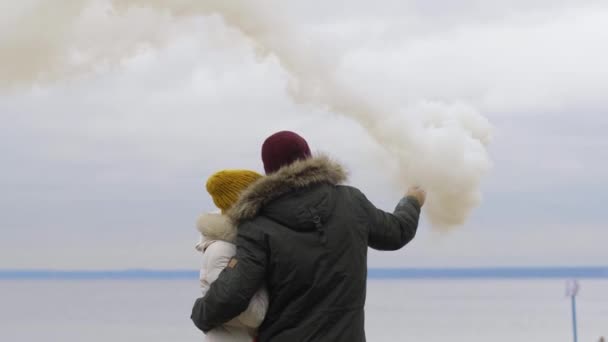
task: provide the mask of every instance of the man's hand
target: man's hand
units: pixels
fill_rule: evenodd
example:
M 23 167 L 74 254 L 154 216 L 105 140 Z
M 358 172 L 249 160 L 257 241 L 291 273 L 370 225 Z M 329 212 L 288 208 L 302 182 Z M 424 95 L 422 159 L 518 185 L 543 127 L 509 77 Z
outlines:
M 406 196 L 410 196 L 416 198 L 421 208 L 423 206 L 426 198 L 426 191 L 424 191 L 421 187 L 417 186 L 413 186 L 408 189 Z

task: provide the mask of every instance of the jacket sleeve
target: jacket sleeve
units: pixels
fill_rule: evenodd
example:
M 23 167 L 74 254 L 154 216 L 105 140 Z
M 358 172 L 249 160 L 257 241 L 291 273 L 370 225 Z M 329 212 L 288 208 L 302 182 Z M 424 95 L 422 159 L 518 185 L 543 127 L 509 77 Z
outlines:
M 400 249 L 413 239 L 416 233 L 418 225 L 420 212 L 420 206 L 416 198 L 412 197 L 403 197 L 396 207 L 393 213 L 388 213 L 376 208 L 359 190 L 356 190 L 368 224 L 368 243 L 369 247 L 379 250 L 385 250 L 390 251 Z
M 219 275 L 216 281 L 212 283 L 205 296 L 196 300 L 192 312 L 191 318 L 196 326 L 204 332 L 208 331 L 227 322 L 246 310 L 252 297 L 262 287 L 267 267 L 267 253 L 264 236 L 261 232 L 248 224 L 239 228 L 237 239 L 237 248 L 236 255 L 228 262 L 227 266 Z
M 213 243 L 206 249 L 205 254 L 207 260 L 206 267 L 207 270 L 205 279 L 208 284 L 215 282 L 223 270 L 224 270 L 235 253 L 234 249 L 231 244 L 221 241 Z M 245 326 L 251 328 L 256 328 L 260 326 L 265 316 L 268 304 L 268 297 L 265 290 L 259 289 L 249 302 L 247 309 L 238 316 L 230 321 L 225 323 L 226 325 L 241 326 Z

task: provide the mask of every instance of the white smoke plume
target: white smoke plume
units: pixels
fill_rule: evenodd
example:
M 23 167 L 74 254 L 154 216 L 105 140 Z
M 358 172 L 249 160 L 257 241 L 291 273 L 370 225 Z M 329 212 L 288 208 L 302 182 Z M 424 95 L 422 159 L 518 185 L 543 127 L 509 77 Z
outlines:
M 0 36 L 0 53 L 10 56 L 0 64 L 0 88 L 43 80 L 59 79 L 80 71 L 93 68 L 100 64 L 117 62 L 141 46 L 161 44 L 173 35 L 167 22 L 171 16 L 176 22 L 201 15 L 219 15 L 229 27 L 236 29 L 249 38 L 261 55 L 275 57 L 290 76 L 289 93 L 296 101 L 324 108 L 330 112 L 350 118 L 362 125 L 373 139 L 393 156 L 399 165 L 399 185 L 419 184 L 428 191 L 428 200 L 425 211 L 432 224 L 439 227 L 450 227 L 463 224 L 471 211 L 481 200 L 480 181 L 491 165 L 486 150 L 490 137 L 491 126 L 488 121 L 473 108 L 465 104 L 449 104 L 428 102 L 423 99 L 397 105 L 388 105 L 372 95 L 358 91 L 338 76 L 336 65 L 340 63 L 338 58 L 302 32 L 281 13 L 282 2 L 274 1 L 236 0 L 113 0 L 111 6 L 102 1 L 74 0 L 53 8 L 49 2 L 24 10 L 21 22 L 11 34 Z M 113 20 L 113 25 L 86 25 L 99 16 L 100 10 L 106 20 Z M 89 30 L 73 32 L 76 25 Z M 138 15 L 137 25 L 128 25 Z M 48 27 L 41 35 L 37 27 Z M 151 19 L 151 13 L 156 13 L 156 19 Z
M 116 11 L 110 2 L 103 0 L 64 0 L 60 1 L 25 0 L 14 2 L 3 2 L 0 6 L 0 89 L 9 90 L 73 78 L 96 70 L 114 66 L 127 57 L 131 56 L 143 48 L 159 46 L 177 33 L 172 24 L 173 20 L 167 15 L 159 15 L 158 11 L 145 9 Z

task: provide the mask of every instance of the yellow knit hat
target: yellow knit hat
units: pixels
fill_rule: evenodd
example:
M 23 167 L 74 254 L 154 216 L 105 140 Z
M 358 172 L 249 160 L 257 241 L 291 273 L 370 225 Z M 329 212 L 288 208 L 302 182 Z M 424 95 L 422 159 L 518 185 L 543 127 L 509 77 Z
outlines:
M 224 213 L 228 210 L 235 204 L 243 190 L 244 190 L 257 180 L 263 176 L 253 171 L 247 170 L 222 170 L 209 177 L 206 184 L 206 189 L 211 196 L 216 206 Z

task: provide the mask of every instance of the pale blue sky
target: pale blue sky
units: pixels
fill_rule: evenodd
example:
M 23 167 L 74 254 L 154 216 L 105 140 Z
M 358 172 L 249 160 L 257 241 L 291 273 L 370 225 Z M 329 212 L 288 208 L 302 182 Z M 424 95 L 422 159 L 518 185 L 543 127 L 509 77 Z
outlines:
M 286 93 L 286 74 L 274 60 L 257 57 L 249 43 L 235 32 L 229 31 L 217 19 L 201 18 L 173 24 L 171 39 L 155 47 L 136 51 L 117 63 L 53 82 L 0 89 L 0 149 L 3 161 L 0 182 L 0 268 L 54 268 L 77 269 L 124 268 L 197 268 L 195 220 L 199 213 L 213 209 L 203 185 L 207 176 L 221 168 L 247 168 L 262 170 L 258 152 L 265 136 L 280 129 L 296 130 L 307 138 L 313 150 L 325 152 L 346 164 L 351 172 L 351 184 L 361 188 L 377 206 L 391 210 L 405 189 L 396 189 L 385 167 L 387 156 L 356 123 L 324 111 L 294 103 Z M 471 1 L 430 6 L 424 1 L 355 2 L 345 9 L 336 2 L 286 2 L 285 11 L 323 43 L 334 43 L 341 58 L 338 62 L 361 89 L 395 99 L 399 97 L 468 102 L 482 112 L 496 128 L 489 152 L 495 166 L 483 181 L 484 200 L 466 225 L 445 234 L 434 232 L 424 219 L 417 239 L 398 253 L 371 253 L 370 265 L 419 267 L 478 266 L 605 265 L 608 258 L 608 213 L 603 207 L 608 201 L 608 104 L 604 101 L 608 85 L 608 53 L 608 5 L 592 1 L 498 1 L 487 7 Z

